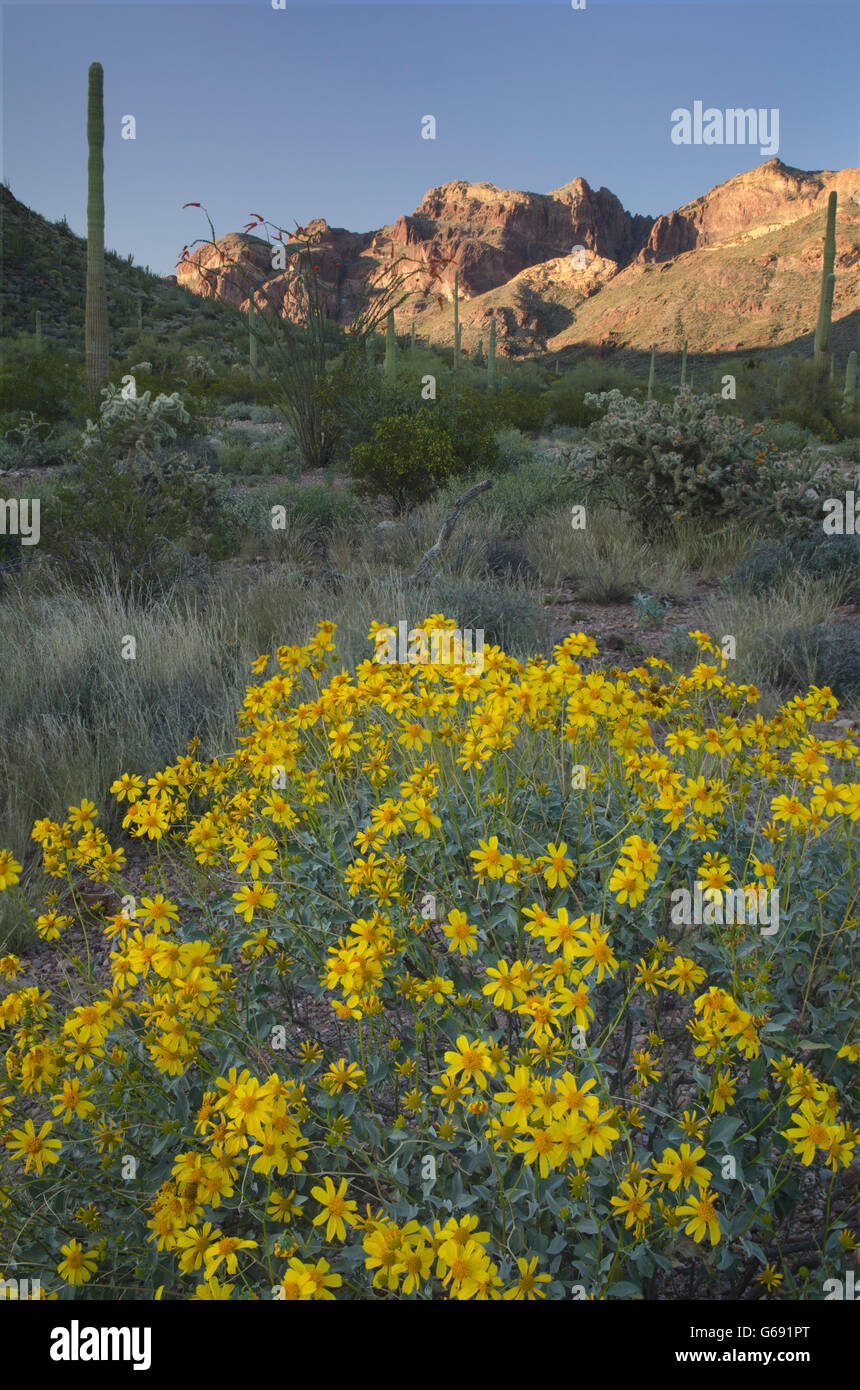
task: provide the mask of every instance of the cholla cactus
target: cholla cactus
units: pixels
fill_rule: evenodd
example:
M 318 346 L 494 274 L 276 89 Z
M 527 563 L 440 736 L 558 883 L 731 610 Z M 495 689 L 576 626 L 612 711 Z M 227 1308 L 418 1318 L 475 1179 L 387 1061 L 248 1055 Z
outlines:
M 723 414 L 719 398 L 679 391 L 670 404 L 637 400 L 615 391 L 585 394 L 584 402 L 605 412 L 590 430 L 595 444 L 593 456 L 580 447 L 569 461 L 579 486 L 625 510 L 650 529 L 663 529 L 682 517 L 708 524 L 734 516 L 773 524 L 775 519 L 786 532 L 799 533 L 821 518 L 822 498 L 838 495 L 840 478 L 846 474 L 844 460 L 823 461 L 816 448 L 786 456 L 766 440 L 761 428 Z
M 198 379 L 210 379 L 214 378 L 216 374 L 204 357 L 199 354 L 188 354 L 185 359 L 185 368 L 188 376 Z
M 176 391 L 170 395 L 161 394 L 152 402 L 149 389 L 138 397 L 133 376 L 129 376 L 120 391 L 112 383 L 102 390 L 103 399 L 98 423 L 88 419 L 83 435 L 82 446 L 86 452 L 102 447 L 117 457 L 125 450 L 127 463 L 133 463 L 137 454 L 148 455 L 163 444 L 177 437 L 176 426 L 188 423 L 191 419 Z

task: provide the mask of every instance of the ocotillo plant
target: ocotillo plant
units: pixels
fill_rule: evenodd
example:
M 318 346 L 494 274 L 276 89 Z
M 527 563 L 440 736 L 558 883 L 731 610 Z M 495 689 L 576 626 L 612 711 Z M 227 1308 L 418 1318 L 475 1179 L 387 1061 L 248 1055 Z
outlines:
M 858 355 L 856 350 L 852 350 L 849 355 L 846 366 L 843 400 L 845 410 L 852 413 L 856 407 L 857 393 L 857 371 Z
M 459 364 L 460 339 L 459 320 L 459 272 L 455 270 L 454 281 L 454 344 L 453 367 L 454 371 L 458 370 Z
M 647 398 L 650 402 L 653 398 L 655 379 L 656 342 L 652 346 L 649 370 L 647 393 Z
M 683 344 L 681 366 L 680 383 L 683 388 L 686 384 L 686 371 L 688 344 L 687 340 L 685 339 Z
M 108 377 L 108 324 L 104 266 L 104 157 L 103 67 L 97 62 L 90 65 L 88 76 L 88 110 L 87 114 L 88 164 L 87 241 L 85 327 L 85 365 L 88 391 L 92 404 L 96 404 L 100 389 Z
M 818 319 L 814 339 L 814 360 L 823 371 L 828 365 L 830 327 L 833 296 L 833 286 L 831 282 L 834 273 L 837 193 L 833 191 L 829 194 L 824 245 L 821 289 Z
M 256 328 L 256 313 L 253 294 L 249 297 L 248 312 L 249 336 L 249 360 L 252 371 L 256 373 L 258 369 L 258 340 Z
M 495 318 L 491 317 L 489 336 L 488 363 L 488 387 L 493 390 L 496 389 L 497 382 L 496 371 L 496 329 Z

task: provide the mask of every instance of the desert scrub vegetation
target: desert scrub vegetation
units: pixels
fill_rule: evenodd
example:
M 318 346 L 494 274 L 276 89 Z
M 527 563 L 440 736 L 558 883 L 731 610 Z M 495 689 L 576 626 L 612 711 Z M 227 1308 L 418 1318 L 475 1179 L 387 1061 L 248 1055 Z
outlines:
M 124 844 L 100 829 L 103 808 L 78 795 L 59 817 L 40 816 L 32 830 L 51 889 L 31 925 L 64 966 L 49 988 L 12 950 L 4 955 L 0 1267 L 7 1278 L 37 1275 L 57 1298 L 503 1299 L 734 1296 L 752 1282 L 771 1297 L 815 1298 L 855 1245 L 857 1190 L 844 1181 L 856 1151 L 856 980 L 858 740 L 834 727 L 835 697 L 815 686 L 764 719 L 753 687 L 729 680 L 718 646 L 697 630 L 698 662 L 684 675 L 655 658 L 627 673 L 603 668 L 593 638 L 573 632 L 545 658 L 516 659 L 493 644 L 477 666 L 379 661 L 387 610 L 365 630 L 374 646 L 345 666 L 332 621 L 320 620 L 314 638 L 256 654 L 231 743 L 206 758 L 195 735 L 147 780 L 127 756 L 110 787 L 128 841 L 151 850 L 146 891 L 128 892 Z M 0 853 L 0 890 L 19 898 L 22 865 L 8 849 Z M 706 899 L 700 919 L 678 912 L 679 890 Z M 114 905 L 87 911 L 83 885 L 103 889 Z M 823 1217 L 796 1236 L 814 1194 Z M 454 626 L 438 611 L 421 624 L 425 634 Z

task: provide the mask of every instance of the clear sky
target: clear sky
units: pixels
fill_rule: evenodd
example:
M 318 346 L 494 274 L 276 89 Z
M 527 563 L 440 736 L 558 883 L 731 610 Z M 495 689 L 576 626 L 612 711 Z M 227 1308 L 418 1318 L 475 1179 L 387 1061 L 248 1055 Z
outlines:
M 779 159 L 801 169 L 858 166 L 858 77 L 860 6 L 811 3 L 618 3 L 588 0 L 583 11 L 562 0 L 541 4 L 316 3 L 273 10 L 271 0 L 171 4 L 39 3 L 3 5 L 3 177 L 18 198 L 52 221 L 66 215 L 74 231 L 86 234 L 86 69 L 96 59 L 105 67 L 106 245 L 163 274 L 172 273 L 183 245 L 208 234 L 200 213 L 181 204 L 196 200 L 209 207 L 217 235 L 241 228 L 253 211 L 288 228 L 317 216 L 357 232 L 381 226 L 414 209 L 429 188 L 454 179 L 486 180 L 503 187 L 546 192 L 578 177 L 612 190 L 630 211 L 654 215 L 671 210 L 764 159 L 757 146 L 672 144 L 670 112 L 700 99 L 705 106 L 779 109 Z M 422 140 L 419 123 L 424 115 L 436 116 L 437 139 Z M 122 117 L 135 116 L 136 140 L 121 138 Z

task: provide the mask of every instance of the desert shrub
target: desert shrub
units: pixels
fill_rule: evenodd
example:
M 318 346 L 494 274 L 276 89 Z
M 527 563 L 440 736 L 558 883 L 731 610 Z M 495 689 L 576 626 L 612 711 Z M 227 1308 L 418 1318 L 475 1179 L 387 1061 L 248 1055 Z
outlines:
M 486 571 L 497 578 L 530 581 L 535 581 L 537 577 L 529 561 L 524 544 L 519 538 L 497 533 L 487 539 L 484 550 L 484 560 Z
M 471 582 L 454 578 L 441 578 L 436 581 L 431 590 L 432 601 L 450 615 L 452 621 L 461 629 L 483 630 L 485 644 L 495 644 L 520 653 L 531 651 L 546 642 L 547 632 L 543 612 L 533 593 L 526 588 L 492 581 Z
M 810 444 L 811 440 L 810 432 L 794 422 L 783 420 L 775 420 L 767 418 L 760 422 L 762 429 L 763 439 L 772 444 L 781 452 L 797 452 L 802 450 Z
M 735 374 L 737 395 L 734 408 L 750 422 L 777 415 L 780 421 L 829 442 L 851 433 L 850 423 L 844 416 L 840 374 L 831 382 L 828 375 L 823 376 L 812 359 L 805 357 L 791 357 L 781 361 L 754 359 L 730 370 Z
M 773 679 L 774 686 L 784 691 L 793 689 L 803 682 L 830 688 L 839 701 L 850 704 L 860 698 L 860 633 L 856 624 L 849 621 L 835 621 L 804 628 L 793 628 L 771 643 Z
M 497 468 L 501 471 L 517 469 L 530 463 L 534 456 L 534 447 L 519 428 L 509 426 L 495 431 L 495 440 L 497 448 Z
M 67 420 L 82 422 L 87 412 L 87 392 L 83 361 L 80 354 L 65 353 L 45 345 L 41 353 L 34 352 L 31 344 L 24 350 L 4 344 L 3 358 L 0 364 L 0 397 L 5 412 L 17 411 L 24 415 L 32 412 L 41 419 L 51 423 Z
M 140 455 L 122 465 L 114 464 L 105 453 L 92 450 L 79 465 L 69 470 L 57 487 L 50 527 L 50 550 L 82 584 L 94 583 L 100 573 L 113 573 L 124 591 L 168 581 L 187 572 L 189 555 L 220 559 L 230 554 L 236 533 L 225 527 L 221 503 L 230 495 L 223 482 L 197 466 L 181 451 L 158 451 L 154 456 Z
M 234 756 L 203 762 L 194 743 L 146 787 L 131 765 L 118 770 L 112 789 L 132 841 L 154 847 L 144 883 L 121 913 L 125 851 L 97 830 L 98 807 L 85 799 L 33 830 L 56 894 L 32 928 L 65 963 L 47 993 L 15 954 L 3 956 L 5 1077 L 0 1244 L 4 1275 L 39 1276 L 48 1296 L 88 1300 L 133 1290 L 142 1298 L 461 1299 L 734 1297 L 752 1269 L 791 1298 L 822 1298 L 822 1279 L 840 1277 L 853 1237 L 849 1186 L 838 1184 L 857 1151 L 853 1096 L 859 1047 L 852 967 L 859 785 L 851 779 L 858 741 L 831 735 L 836 701 L 819 689 L 793 699 L 770 720 L 757 716 L 755 691 L 728 682 L 716 647 L 700 633 L 701 663 L 681 678 L 662 667 L 623 674 L 594 668 L 595 643 L 571 633 L 547 661 L 495 653 L 481 668 L 373 663 L 321 680 L 334 662 L 333 623 L 322 623 L 311 641 L 259 662 L 244 701 Z M 685 920 L 677 892 L 715 890 L 702 927 Z M 18 897 L 21 864 L 1 852 L 0 889 Z M 94 918 L 77 895 L 82 877 L 108 898 Z M 800 1228 L 820 1255 L 812 1275 L 793 1242 Z M 165 877 L 166 864 L 185 868 L 181 898 Z M 136 1182 L 124 1181 L 127 1157 L 137 1158 Z M 724 913 L 722 887 L 740 894 Z
M 218 451 L 218 465 L 221 472 L 263 475 L 281 472 L 290 464 L 298 468 L 298 460 L 293 452 L 292 440 L 284 433 L 269 432 L 256 436 L 252 430 L 236 429 L 222 434 L 223 442 Z
M 661 626 L 671 606 L 668 601 L 645 591 L 634 594 L 632 604 L 639 629 L 646 631 L 652 630 Z
M 380 420 L 375 424 L 372 441 L 356 444 L 350 456 L 347 470 L 360 488 L 372 495 L 391 495 L 398 507 L 403 508 L 427 499 L 441 483 L 458 470 L 454 441 L 438 414 L 423 410 L 414 415 L 405 414 Z
M 645 384 L 617 365 L 605 359 L 586 359 L 552 379 L 545 395 L 548 423 L 552 426 L 581 428 L 590 425 L 601 414 L 599 404 L 585 402 L 585 395 L 618 390 L 627 396 Z
M 732 577 L 732 586 L 761 594 L 771 592 L 793 575 L 836 581 L 848 594 L 860 586 L 860 535 L 825 535 L 820 530 L 813 534 L 760 545 L 737 567 Z
M 254 424 L 273 423 L 277 421 L 279 417 L 274 408 L 259 405 L 247 402 L 228 404 L 223 411 L 224 418 L 228 420 L 247 420 Z
M 595 450 L 572 448 L 570 472 L 580 488 L 620 507 L 646 528 L 664 532 L 675 520 L 686 519 L 712 524 L 740 516 L 769 530 L 801 532 L 822 518 L 822 501 L 849 480 L 849 467 L 843 459 L 824 459 L 814 448 L 786 458 L 760 441 L 761 425 L 749 427 L 739 418 L 720 414 L 719 399 L 679 389 L 670 404 L 624 397 L 615 390 L 586 398 L 589 403 L 601 406 L 603 413 L 590 432 Z
M 365 516 L 364 509 L 356 497 L 345 491 L 338 491 L 321 482 L 312 482 L 301 487 L 292 494 L 289 510 L 295 519 L 309 534 L 319 537 L 329 536 L 336 528 L 357 526 Z
M 73 425 L 63 422 L 51 424 L 38 418 L 33 411 L 25 415 L 20 414 L 0 435 L 0 468 L 5 469 L 58 466 L 68 461 L 81 442 L 80 431 Z
M 536 392 L 518 389 L 505 381 L 493 400 L 493 410 L 496 421 L 525 432 L 533 432 L 542 428 L 547 412 L 547 404 L 545 396 Z
M 599 407 L 593 403 L 586 405 L 585 400 L 586 391 L 559 384 L 550 388 L 547 393 L 547 404 L 548 420 L 552 426 L 584 428 L 592 424 L 600 415 Z

